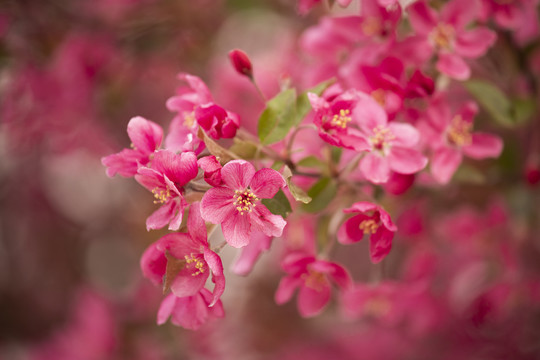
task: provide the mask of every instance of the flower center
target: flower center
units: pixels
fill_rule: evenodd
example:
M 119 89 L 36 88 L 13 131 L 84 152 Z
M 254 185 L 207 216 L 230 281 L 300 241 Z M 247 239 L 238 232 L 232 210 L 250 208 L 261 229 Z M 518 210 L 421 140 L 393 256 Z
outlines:
M 447 138 L 450 143 L 455 145 L 459 147 L 471 145 L 472 141 L 472 133 L 471 135 L 472 127 L 472 123 L 463 120 L 461 116 L 457 114 L 452 120 L 447 132 Z
M 189 256 L 187 255 L 184 256 L 185 259 L 187 264 L 193 264 L 192 267 L 194 267 L 197 271 L 193 273 L 192 272 L 192 276 L 196 276 L 200 274 L 205 272 L 204 266 L 204 262 L 197 258 L 196 258 L 194 254 L 190 254 Z
M 377 150 L 381 151 L 390 146 L 390 141 L 395 139 L 394 135 L 389 128 L 384 127 L 379 125 L 373 129 L 374 135 L 370 139 L 373 147 Z
M 234 204 L 236 208 L 242 216 L 245 213 L 251 213 L 253 209 L 256 205 L 256 201 L 260 199 L 252 193 L 251 189 L 247 189 L 243 191 L 237 190 L 236 189 L 234 198 L 235 200 Z
M 365 235 L 366 234 L 372 234 L 376 232 L 379 226 L 379 225 L 375 220 L 371 219 L 369 219 L 362 221 L 359 225 L 359 229 L 363 231 Z
M 162 204 L 166 202 L 171 198 L 171 194 L 169 189 L 164 190 L 156 187 L 152 191 L 156 200 L 154 200 L 154 204 L 162 203 L 160 204 Z
M 326 279 L 324 274 L 320 272 L 309 269 L 307 273 L 302 274 L 301 278 L 304 280 L 306 286 L 314 290 L 319 292 L 323 290 L 326 284 Z
M 184 113 L 184 126 L 189 127 L 187 128 L 192 128 L 196 121 L 195 116 L 195 112 L 193 111 L 189 113 L 187 112 Z
M 361 26 L 364 35 L 369 36 L 373 36 L 378 34 L 382 32 L 383 26 L 383 25 L 380 19 L 374 16 L 369 17 L 365 18 Z
M 369 300 L 365 303 L 364 308 L 365 313 L 374 317 L 379 317 L 384 315 L 388 313 L 391 307 L 391 303 L 387 298 L 380 296 L 379 297 L 375 297 Z
M 449 24 L 439 23 L 435 29 L 430 33 L 429 37 L 431 41 L 434 45 L 440 49 L 449 50 L 452 46 L 455 35 L 455 31 L 453 27 Z
M 351 117 L 349 116 L 350 112 L 350 110 L 346 109 L 340 109 L 339 114 L 335 114 L 332 119 L 331 122 L 332 125 L 344 129 L 346 128 L 348 123 L 351 121 Z
M 385 106 L 386 102 L 386 91 L 382 89 L 378 89 L 372 92 L 371 91 L 371 96 L 383 107 Z

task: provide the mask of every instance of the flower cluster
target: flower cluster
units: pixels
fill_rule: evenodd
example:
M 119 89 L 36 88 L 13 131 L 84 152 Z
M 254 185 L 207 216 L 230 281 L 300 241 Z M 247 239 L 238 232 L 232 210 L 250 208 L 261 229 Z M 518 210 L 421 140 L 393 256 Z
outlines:
M 224 316 L 220 298 L 226 287 L 220 251 L 227 244 L 242 251 L 231 271 L 246 276 L 275 239 L 279 238 L 281 268 L 285 273 L 275 292 L 275 302 L 282 305 L 292 299 L 296 290 L 299 315 L 310 318 L 321 313 L 335 298 L 345 317 L 356 319 L 364 317 L 387 318 L 397 322 L 397 316 L 423 293 L 429 281 L 409 287 L 384 279 L 382 263 L 391 254 L 395 235 L 407 236 L 413 222 L 398 223 L 395 217 L 407 218 L 406 210 L 395 198 L 407 194 L 443 194 L 462 178 L 483 177 L 474 160 L 497 159 L 504 149 L 501 137 L 489 131 L 489 125 L 475 121 L 481 106 L 489 115 L 504 105 L 492 103 L 494 97 L 510 102 L 496 86 L 482 79 L 479 63 L 497 43 L 498 30 L 489 20 L 494 16 L 500 27 L 530 31 L 530 26 L 521 25 L 502 16 L 502 6 L 479 0 L 450 0 L 441 6 L 429 1 L 416 2 L 360 0 L 360 13 L 350 7 L 345 16 L 326 16 L 301 34 L 298 45 L 302 56 L 294 56 L 283 66 L 280 91 L 261 89 L 257 63 L 239 49 L 228 53 L 234 70 L 260 99 L 259 117 L 240 120 L 241 97 L 224 105 L 235 112 L 216 104 L 208 87 L 198 76 L 181 73 L 178 78 L 185 83 L 165 104 L 174 115 L 165 138 L 161 126 L 137 116 L 127 124 L 132 147 L 102 159 L 109 175 L 131 176 L 153 194 L 154 202 L 160 206 L 146 221 L 147 230 L 167 227 L 175 232 L 162 237 L 145 251 L 141 263 L 144 275 L 169 293 L 158 312 L 158 324 L 171 317 L 173 323 L 190 329 L 199 328 L 207 319 Z M 356 281 L 351 266 L 333 257 L 340 246 L 354 254 L 357 263 L 366 263 L 378 286 Z M 225 242 L 211 247 L 207 232 L 220 227 Z M 300 0 L 297 9 L 305 15 L 319 2 Z M 355 244 L 369 237 L 369 247 L 364 251 Z M 214 285 L 213 292 L 204 287 L 211 272 Z M 403 286 L 406 300 L 396 305 Z M 338 6 L 347 8 L 352 1 L 338 1 Z M 521 11 L 527 6 L 504 4 L 509 9 L 514 6 Z M 531 37 L 515 34 L 524 43 Z M 257 122 L 256 135 L 249 125 Z M 419 299 L 432 306 L 431 299 Z

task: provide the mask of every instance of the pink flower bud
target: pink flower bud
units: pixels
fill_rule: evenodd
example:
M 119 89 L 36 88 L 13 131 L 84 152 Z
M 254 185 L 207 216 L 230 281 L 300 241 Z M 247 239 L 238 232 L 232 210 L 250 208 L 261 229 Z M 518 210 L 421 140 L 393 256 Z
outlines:
M 229 57 L 231 62 L 235 69 L 239 74 L 244 75 L 250 78 L 254 77 L 253 76 L 253 71 L 251 62 L 248 56 L 241 50 L 236 49 L 229 52 Z

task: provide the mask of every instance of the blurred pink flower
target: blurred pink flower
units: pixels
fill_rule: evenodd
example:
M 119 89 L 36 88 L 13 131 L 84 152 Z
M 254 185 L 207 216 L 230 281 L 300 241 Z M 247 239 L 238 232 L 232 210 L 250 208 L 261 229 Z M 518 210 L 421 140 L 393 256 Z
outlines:
M 351 284 L 351 279 L 346 269 L 336 263 L 318 259 L 314 256 L 299 252 L 295 252 L 287 255 L 281 264 L 284 271 L 288 273 L 285 277 L 281 279 L 275 294 L 275 300 L 277 304 L 283 304 L 287 302 L 291 299 L 296 288 L 299 288 L 298 300 L 297 304 L 300 315 L 304 317 L 312 317 L 321 313 L 324 309 L 330 300 L 332 282 L 336 284 L 341 290 L 347 289 Z
M 364 235 L 369 235 L 370 239 L 370 255 L 372 263 L 378 263 L 390 252 L 392 244 L 392 240 L 397 228 L 392 221 L 389 214 L 379 206 L 368 202 L 357 202 L 350 208 L 343 210 L 346 213 L 359 213 L 344 222 L 338 231 L 338 241 L 343 244 L 349 244 L 357 242 L 363 239 Z M 371 213 L 370 215 L 365 213 Z
M 197 293 L 191 296 L 182 297 L 178 297 L 171 293 L 163 300 L 158 312 L 157 319 L 158 325 L 164 324 L 170 316 L 172 324 L 191 330 L 196 330 L 210 320 L 224 317 L 224 308 L 220 299 L 213 305 L 209 305 L 212 300 L 212 294 L 205 288 L 201 288 Z

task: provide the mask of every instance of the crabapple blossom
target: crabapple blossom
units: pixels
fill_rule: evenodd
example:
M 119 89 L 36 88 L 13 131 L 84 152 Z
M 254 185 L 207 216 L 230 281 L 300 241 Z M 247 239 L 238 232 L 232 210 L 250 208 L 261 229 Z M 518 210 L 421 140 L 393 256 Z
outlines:
M 427 163 L 427 158 L 415 148 L 421 136 L 416 128 L 406 123 L 388 122 L 386 113 L 374 99 L 368 96 L 363 96 L 357 105 L 353 115 L 360 125 L 363 134 L 368 140 L 370 151 L 360 162 L 360 170 L 367 179 L 374 183 L 386 183 L 390 177 L 391 170 L 403 174 L 413 174 L 423 169 Z
M 206 192 L 201 202 L 201 215 L 205 220 L 215 224 L 220 224 L 226 241 L 232 246 L 237 248 L 245 246 L 249 243 L 252 231 L 259 231 L 269 236 L 277 237 L 281 235 L 286 222 L 281 216 L 272 214 L 259 200 L 273 197 L 285 183 L 283 177 L 276 170 L 265 168 L 256 172 L 252 164 L 244 160 L 235 160 L 227 163 L 221 170 L 222 185 L 211 189 Z
M 446 3 L 438 13 L 427 5 L 425 1 L 418 1 L 409 7 L 409 16 L 411 24 L 417 34 L 428 44 L 431 51 L 438 54 L 438 59 L 436 67 L 440 72 L 458 80 L 467 80 L 470 76 L 470 68 L 463 58 L 477 58 L 485 54 L 488 48 L 493 45 L 497 35 L 486 27 L 479 26 L 469 29 L 469 24 L 476 20 L 479 14 L 479 2 L 475 0 L 453 0 Z
M 102 158 L 102 162 L 107 168 L 106 172 L 109 177 L 113 176 L 117 173 L 125 177 L 130 177 L 136 174 L 139 167 L 147 165 L 151 160 L 151 156 L 161 145 L 163 135 L 163 131 L 161 127 L 155 123 L 139 116 L 131 119 L 127 127 L 127 133 L 132 142 L 132 149 L 125 149 L 118 153 L 107 156 Z
M 212 301 L 212 294 L 206 288 L 202 288 L 195 294 L 190 296 L 178 297 L 172 293 L 163 299 L 157 315 L 157 325 L 164 324 L 170 317 L 173 324 L 191 330 L 196 330 L 209 321 L 215 318 L 222 318 L 225 314 L 221 300 L 219 300 L 213 305 L 209 305 Z
M 157 285 L 162 284 L 169 288 L 176 297 L 194 296 L 203 288 L 211 272 L 213 281 L 215 285 L 212 299 L 208 302 L 210 307 L 217 303 L 225 288 L 225 279 L 223 273 L 223 267 L 220 257 L 209 248 L 205 224 L 200 215 L 200 208 L 199 203 L 193 203 L 190 208 L 187 225 L 189 233 L 173 233 L 165 235 L 147 248 L 141 259 L 141 267 L 144 275 Z
M 148 230 L 162 228 L 169 223 L 169 230 L 178 230 L 182 221 L 184 208 L 188 205 L 183 196 L 184 192 L 183 187 L 190 181 L 196 177 L 198 171 L 196 155 L 192 152 L 185 152 L 180 154 L 176 154 L 165 149 L 155 152 L 151 168 L 147 167 L 140 167 L 134 179 L 154 194 L 155 199 L 153 203 L 161 204 L 160 208 L 147 218 L 146 225 Z
M 342 210 L 346 213 L 359 213 L 345 221 L 338 231 L 338 241 L 343 244 L 350 244 L 362 240 L 365 235 L 369 235 L 370 243 L 370 255 L 372 263 L 377 263 L 387 256 L 391 249 L 392 245 L 392 240 L 397 229 L 387 212 L 379 206 L 368 202 L 357 202 L 349 208 Z
M 286 256 L 281 263 L 283 269 L 288 275 L 281 279 L 275 294 L 275 300 L 277 304 L 283 304 L 289 301 L 292 297 L 295 290 L 299 288 L 297 305 L 300 315 L 304 317 L 312 317 L 317 315 L 322 312 L 330 300 L 332 283 L 336 284 L 340 290 L 347 289 L 351 284 L 351 279 L 346 269 L 336 263 L 331 262 L 319 259 L 311 255 L 300 252 L 294 252 Z

